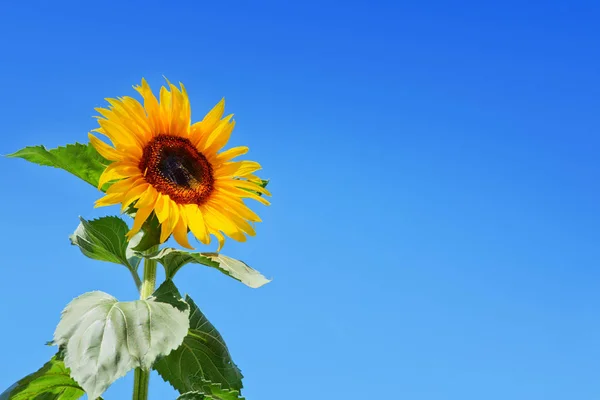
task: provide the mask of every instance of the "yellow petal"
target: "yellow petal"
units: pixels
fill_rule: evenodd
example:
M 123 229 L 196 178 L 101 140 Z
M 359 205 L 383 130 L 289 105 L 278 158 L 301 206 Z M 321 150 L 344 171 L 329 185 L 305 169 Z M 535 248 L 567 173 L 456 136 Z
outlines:
M 183 106 L 183 101 L 182 96 L 178 89 L 173 85 L 169 83 L 171 89 L 172 105 L 171 113 L 170 126 L 169 131 L 174 135 L 183 136 L 187 136 L 187 131 L 183 129 L 183 124 L 181 120 L 181 113 Z
M 137 136 L 136 132 L 131 130 L 131 122 L 123 120 L 122 113 L 111 106 L 109 109 L 101 108 L 96 108 L 94 109 L 104 117 L 96 117 L 96 118 L 102 130 L 98 132 L 103 134 L 109 138 L 117 149 L 122 150 L 142 146 L 142 144 Z M 118 102 L 118 100 L 112 99 L 106 99 L 107 101 Z
M 125 194 L 130 188 L 134 186 L 136 182 L 143 178 L 135 176 L 137 177 L 129 177 L 113 184 L 107 189 L 106 193 L 109 194 L 120 193 Z
M 150 185 L 149 185 L 145 192 L 140 198 L 136 204 L 137 209 L 138 208 L 143 208 L 151 205 L 154 207 L 155 204 L 158 196 L 158 192 Z
M 114 180 L 132 177 L 141 176 L 141 173 L 138 167 L 135 163 L 127 162 L 116 162 L 109 165 L 102 174 L 99 179 L 98 188 L 100 189 L 108 182 Z
M 152 138 L 151 129 L 142 106 L 138 101 L 130 97 L 116 99 L 107 99 L 113 108 L 113 111 L 119 118 L 118 122 L 126 126 L 132 136 L 134 136 L 139 145 L 143 146 Z
M 88 133 L 88 137 L 92 146 L 105 158 L 112 161 L 120 161 L 124 159 L 124 154 L 120 152 L 113 147 L 107 144 L 90 133 Z
M 216 231 L 211 233 L 218 239 L 219 245 L 217 251 L 218 253 L 221 250 L 224 244 L 225 240 L 225 238 L 220 232 Z
M 246 154 L 249 150 L 249 148 L 245 146 L 239 146 L 227 150 L 223 152 L 218 154 L 215 160 L 215 164 L 221 164 L 226 162 L 241 155 Z
M 247 191 L 236 187 L 226 186 L 220 186 L 219 189 L 221 191 L 240 198 L 249 198 L 257 201 L 267 206 L 271 203 L 263 197 Z
M 244 242 L 246 240 L 246 236 L 244 234 L 237 225 L 232 222 L 231 219 L 225 217 L 208 204 L 201 205 L 204 217 L 207 224 L 210 228 L 211 232 L 217 231 L 217 230 L 221 231 L 230 237 L 240 242 Z
M 204 138 L 204 133 L 202 129 L 202 122 L 196 122 L 190 126 L 189 135 L 189 139 L 194 146 L 198 148 L 198 144 L 202 141 L 203 136 Z
M 224 97 L 204 118 L 201 122 L 192 125 L 190 135 L 190 139 L 195 146 L 202 152 L 205 148 L 205 143 L 210 135 L 220 122 L 224 111 Z
M 220 122 L 217 126 L 209 135 L 204 146 L 204 152 L 211 154 L 215 153 L 225 146 L 229 140 L 232 132 L 235 126 L 235 120 L 230 122 L 229 121 L 230 115 Z
M 242 177 L 251 174 L 256 171 L 260 170 L 262 168 L 260 164 L 256 162 L 252 161 L 237 161 L 224 163 L 220 167 L 215 170 L 215 176 L 221 177 L 228 176 L 233 176 Z
M 134 138 L 132 135 L 123 125 L 111 120 L 98 119 L 98 122 L 106 134 L 111 140 L 117 149 L 121 149 L 130 153 L 137 158 L 141 158 L 143 146 L 140 145 L 138 139 Z
M 259 184 L 262 188 L 262 179 L 259 177 L 255 175 L 251 174 L 247 175 L 245 175 L 244 178 L 248 181 L 253 182 Z
M 136 120 L 130 116 L 129 112 L 125 108 L 121 100 L 108 98 L 107 100 L 111 106 L 111 110 L 113 113 L 112 121 L 120 125 L 122 128 L 128 135 L 139 147 L 143 148 L 148 139 L 147 134 L 147 128 L 140 127 Z
M 135 201 L 137 200 L 145 193 L 149 186 L 143 179 L 141 182 L 138 181 L 136 186 L 132 187 L 124 196 L 122 203 L 121 212 L 124 212 L 127 207 Z
M 97 207 L 108 206 L 120 203 L 122 199 L 123 195 L 122 193 L 116 193 L 114 194 L 106 195 L 100 199 L 96 201 L 94 207 Z
M 222 180 L 218 181 L 218 186 L 225 186 L 241 188 L 250 190 L 258 192 L 271 197 L 271 193 L 266 189 L 256 183 L 240 179 L 231 179 L 229 180 Z
M 185 129 L 189 131 L 189 128 L 191 124 L 191 108 L 188 95 L 184 85 L 180 82 L 181 91 L 183 100 L 182 107 L 181 120 L 184 125 Z
M 152 92 L 151 89 L 145 79 L 142 79 L 141 86 L 133 86 L 140 94 L 144 100 L 144 108 L 147 114 L 149 123 L 150 123 L 152 130 L 152 134 L 155 135 L 159 134 L 161 129 L 160 120 L 160 107 L 158 101 Z
M 170 127 L 172 104 L 172 97 L 170 92 L 163 86 L 160 90 L 160 114 L 162 134 L 163 133 L 171 134 L 174 133 L 170 131 Z
M 206 115 L 202 121 L 202 126 L 209 131 L 213 129 L 221 119 L 223 115 L 224 111 L 225 104 L 225 100 L 223 97 L 213 108 Z
M 187 223 L 190 229 L 196 238 L 201 242 L 208 245 L 210 242 L 210 237 L 205 223 L 204 218 L 202 213 L 197 205 L 190 204 L 183 207 L 186 214 Z
M 146 134 L 145 136 L 148 140 L 152 135 L 152 128 L 145 111 L 144 108 L 140 103 L 140 102 L 133 98 L 128 96 L 124 96 L 121 100 L 124 108 L 130 116 Z
M 188 238 L 188 228 L 184 216 L 185 215 L 184 211 L 180 209 L 180 217 L 173 231 L 173 236 L 177 243 L 184 247 L 193 250 L 194 248 L 190 244 Z
M 179 219 L 179 210 L 178 205 L 167 197 L 164 197 L 167 199 L 164 203 L 167 210 L 167 217 L 166 221 L 161 224 L 161 231 L 160 242 L 162 243 L 167 240 L 173 231 Z
M 218 193 L 213 195 L 214 202 L 226 206 L 241 217 L 249 221 L 256 222 L 262 222 L 262 219 L 241 201 L 231 197 L 232 196 L 220 195 Z
M 141 208 L 137 210 L 132 229 L 128 233 L 127 235 L 129 239 L 140 231 L 144 223 L 149 217 L 153 210 L 153 205 L 147 207 Z
M 168 216 L 168 207 L 167 203 L 170 202 L 170 198 L 160 193 L 159 193 L 157 197 L 156 203 L 155 206 L 155 212 L 159 221 L 159 223 L 163 223 L 167 220 Z
M 213 201 L 206 204 L 212 208 L 211 212 L 219 217 L 219 219 L 229 221 L 237 227 L 236 231 L 242 231 L 246 233 L 251 236 L 255 236 L 255 230 L 247 221 L 232 210 L 224 208 L 223 205 L 215 201 Z M 246 239 L 244 236 L 244 241 Z

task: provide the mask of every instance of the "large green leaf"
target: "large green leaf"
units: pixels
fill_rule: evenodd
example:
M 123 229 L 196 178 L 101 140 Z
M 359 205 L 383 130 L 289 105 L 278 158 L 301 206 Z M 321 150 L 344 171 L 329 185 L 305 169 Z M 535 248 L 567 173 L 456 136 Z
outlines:
M 165 267 L 166 275 L 168 279 L 172 279 L 179 270 L 185 265 L 189 263 L 201 264 L 210 267 L 215 268 L 252 288 L 257 288 L 271 281 L 266 278 L 259 272 L 253 269 L 243 262 L 221 254 L 215 253 L 196 253 L 170 248 L 165 248 L 153 255 L 149 255 L 148 258 L 156 260 Z
M 166 279 L 153 294 L 152 298 L 154 298 L 161 302 L 169 304 L 178 310 L 187 312 L 189 316 L 190 308 L 188 303 L 182 299 L 180 293 L 175 285 L 172 280 Z
M 74 400 L 78 399 L 84 395 L 84 391 L 71 377 L 69 371 L 65 366 L 59 354 L 57 354 L 47 363 L 42 368 L 19 381 L 0 395 L 0 400 Z
M 149 369 L 158 356 L 166 355 L 181 345 L 189 327 L 189 307 L 182 300 L 175 297 L 171 288 L 165 289 L 161 286 L 154 296 L 147 299 L 127 302 L 119 302 L 113 297 L 105 293 L 97 291 L 87 293 L 71 301 L 64 311 L 54 334 L 54 344 L 65 347 L 65 364 L 71 371 L 71 375 L 88 394 L 90 399 L 98 397 L 117 379 L 136 367 Z
M 76 143 L 48 150 L 42 145 L 26 147 L 8 156 L 22 158 L 38 165 L 49 166 L 65 170 L 96 187 L 98 186 L 100 176 L 106 168 L 111 162 L 102 157 L 90 144 L 84 144 Z
M 141 259 L 131 248 L 137 244 L 140 236 L 132 238 L 131 242 L 127 241 L 126 235 L 129 230 L 128 226 L 121 218 L 113 216 L 109 216 L 90 221 L 80 218 L 80 224 L 74 233 L 70 237 L 71 243 L 79 247 L 83 254 L 90 258 L 102 261 L 106 261 L 123 265 L 129 269 L 138 287 L 140 286 L 140 280 L 137 273 L 137 269 Z
M 139 252 L 145 252 L 151 249 L 160 244 L 160 225 L 158 220 L 154 212 L 153 212 L 143 225 L 141 230 L 142 234 L 139 241 L 130 245 L 133 250 Z M 129 212 L 133 219 L 135 216 L 136 210 Z
M 203 382 L 201 385 L 201 389 L 196 391 L 188 392 L 178 397 L 178 400 L 245 400 L 245 398 L 241 396 L 239 391 L 223 389 L 220 384 L 216 384 L 209 382 Z
M 219 385 L 225 390 L 240 390 L 242 386 L 242 375 L 239 369 L 233 362 L 224 340 L 216 329 L 205 317 L 190 297 L 186 295 L 186 301 L 190 307 L 190 329 L 181 346 L 174 351 L 158 360 L 154 365 L 154 369 L 168 382 L 181 393 L 185 393 L 201 390 L 206 381 Z
M 178 397 L 177 400 L 211 400 L 210 398 L 206 396 L 203 392 L 195 391 L 193 392 L 188 392 Z

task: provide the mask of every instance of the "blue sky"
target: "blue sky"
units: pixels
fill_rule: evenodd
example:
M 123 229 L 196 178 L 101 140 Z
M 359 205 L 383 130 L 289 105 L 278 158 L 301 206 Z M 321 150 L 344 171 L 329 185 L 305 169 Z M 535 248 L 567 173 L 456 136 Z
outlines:
M 237 123 L 231 144 L 251 146 L 249 157 L 262 163 L 273 194 L 272 207 L 254 206 L 263 219 L 256 237 L 243 244 L 227 241 L 223 253 L 246 261 L 273 279 L 273 283 L 254 291 L 210 269 L 190 265 L 176 277 L 182 291 L 189 293 L 222 333 L 244 374 L 247 399 L 273 400 L 286 399 L 534 400 L 595 399 L 600 398 L 600 253 L 599 249 L 600 103 L 600 6 L 591 2 L 441 2 L 305 1 L 297 2 L 101 2 L 92 6 L 73 2 L 5 2 L 0 8 L 2 155 L 28 145 L 56 146 L 86 140 L 86 133 L 97 126 L 91 117 L 107 97 L 135 95 L 131 86 L 145 76 L 157 90 L 164 76 L 187 85 L 196 121 L 224 95 Z M 135 300 L 135 289 L 124 267 L 87 259 L 67 242 L 81 215 L 87 218 L 118 213 L 117 207 L 94 210 L 91 206 L 101 193 L 66 173 L 12 159 L 0 159 L 3 258 L 0 284 L 3 355 L 0 365 L 0 391 L 41 366 L 55 351 L 43 345 L 51 338 L 61 310 L 73 297 L 90 290 L 104 290 L 123 300 Z M 151 400 L 175 399 L 175 392 L 155 374 L 151 382 Z M 106 400 L 130 398 L 132 373 L 109 388 Z

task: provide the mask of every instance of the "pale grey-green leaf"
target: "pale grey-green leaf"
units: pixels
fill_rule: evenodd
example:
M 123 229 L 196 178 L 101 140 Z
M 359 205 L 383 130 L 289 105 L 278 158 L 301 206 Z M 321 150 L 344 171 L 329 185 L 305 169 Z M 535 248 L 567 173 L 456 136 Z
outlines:
M 167 279 L 173 279 L 176 273 L 186 264 L 191 263 L 201 264 L 209 267 L 218 268 L 219 264 L 209 258 L 204 256 L 200 253 L 194 253 L 172 248 L 164 248 L 154 254 L 147 257 L 150 259 L 157 260 L 160 264 L 164 266 Z
M 180 346 L 189 329 L 189 309 L 185 307 L 177 308 L 154 297 L 144 300 L 121 302 L 106 293 L 97 291 L 84 294 L 75 299 L 65 308 L 54 335 L 54 344 L 65 347 L 65 366 L 71 369 L 71 376 L 76 380 L 92 399 L 98 397 L 117 379 L 136 367 L 149 369 L 158 356 L 166 355 Z
M 219 264 L 217 268 L 226 274 L 238 280 L 252 288 L 257 288 L 262 286 L 271 281 L 265 277 L 259 272 L 255 270 L 242 261 L 217 253 L 200 253 L 204 256 Z
M 157 253 L 147 257 L 156 260 L 164 266 L 167 278 L 172 279 L 179 270 L 185 265 L 189 263 L 199 264 L 215 268 L 252 288 L 258 288 L 271 281 L 259 272 L 248 266 L 246 263 L 218 253 L 197 253 L 169 248 L 164 248 Z

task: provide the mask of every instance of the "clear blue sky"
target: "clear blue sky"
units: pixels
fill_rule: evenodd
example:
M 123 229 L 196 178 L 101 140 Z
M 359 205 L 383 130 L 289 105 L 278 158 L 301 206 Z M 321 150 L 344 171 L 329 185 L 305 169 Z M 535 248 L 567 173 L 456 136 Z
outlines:
M 224 95 L 237 123 L 231 144 L 251 146 L 250 158 L 261 162 L 274 197 L 272 207 L 255 206 L 263 220 L 256 237 L 241 245 L 228 240 L 223 253 L 245 260 L 274 280 L 269 285 L 254 291 L 210 269 L 190 265 L 176 280 L 196 301 L 222 333 L 245 376 L 245 394 L 249 400 L 343 399 L 478 400 L 591 400 L 600 398 L 600 52 L 600 5 L 591 1 L 413 2 L 303 1 L 292 2 L 96 2 L 93 6 L 70 2 L 13 1 L 0 5 L 0 72 L 2 77 L 0 154 L 7 154 L 27 145 L 44 144 L 50 147 L 85 140 L 87 132 L 96 127 L 93 108 L 104 105 L 104 97 L 135 95 L 131 86 L 145 77 L 157 88 L 163 75 L 187 85 L 196 121 Z M 129 301 L 137 295 L 125 268 L 84 258 L 66 239 L 82 217 L 117 214 L 118 208 L 91 209 L 100 192 L 66 173 L 12 159 L 1 159 L 2 255 L 0 391 L 42 365 L 54 351 L 43 344 L 51 338 L 61 310 L 74 296 L 97 288 Z M 107 400 L 130 398 L 131 373 L 106 392 Z M 153 374 L 151 400 L 175 399 L 174 391 Z

